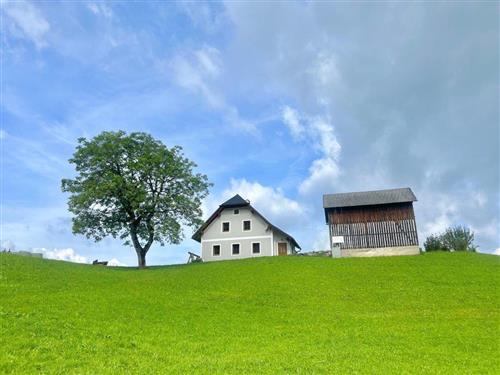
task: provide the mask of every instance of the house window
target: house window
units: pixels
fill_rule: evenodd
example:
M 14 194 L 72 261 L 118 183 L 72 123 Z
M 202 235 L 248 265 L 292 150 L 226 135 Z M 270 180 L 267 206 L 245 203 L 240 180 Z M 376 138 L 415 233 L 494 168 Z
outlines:
M 244 220 L 243 223 L 243 230 L 246 231 L 250 231 L 251 229 L 251 221 L 249 220 Z
M 230 228 L 230 223 L 228 222 L 223 222 L 222 225 L 222 232 L 229 232 Z
M 213 245 L 213 256 L 220 256 L 220 252 L 221 246 L 219 245 Z
M 232 244 L 232 255 L 239 255 L 240 251 L 240 244 Z
M 233 211 L 235 215 L 239 214 L 239 209 L 234 209 L 234 211 Z
M 260 242 L 256 242 L 252 243 L 252 253 L 255 254 L 260 254 Z

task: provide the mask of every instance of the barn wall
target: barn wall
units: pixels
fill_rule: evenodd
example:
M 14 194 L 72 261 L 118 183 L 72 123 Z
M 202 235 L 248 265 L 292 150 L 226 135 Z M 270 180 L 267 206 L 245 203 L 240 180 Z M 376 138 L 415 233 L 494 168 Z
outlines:
M 331 236 L 344 236 L 344 243 L 340 245 L 341 249 L 362 249 L 385 248 L 415 246 L 418 248 L 418 240 L 417 231 L 413 207 L 411 203 L 399 203 L 394 204 L 340 208 L 328 209 L 327 214 Z

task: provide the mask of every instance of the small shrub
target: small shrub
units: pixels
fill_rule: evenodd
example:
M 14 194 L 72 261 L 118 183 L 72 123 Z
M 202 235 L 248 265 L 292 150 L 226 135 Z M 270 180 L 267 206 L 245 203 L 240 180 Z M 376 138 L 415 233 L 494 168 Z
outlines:
M 441 240 L 446 247 L 454 251 L 470 251 L 475 252 L 477 247 L 473 244 L 474 238 L 474 234 L 469 228 L 462 226 L 455 226 L 457 227 L 448 228 L 445 233 L 441 235 Z
M 434 251 L 468 251 L 475 252 L 477 248 L 473 243 L 474 239 L 474 233 L 468 228 L 464 226 L 449 227 L 443 234 L 433 234 L 428 237 L 424 243 L 425 252 Z
M 424 247 L 426 252 L 435 251 L 449 251 L 449 248 L 446 247 L 442 240 L 442 235 L 433 235 L 435 234 L 428 236 L 425 242 L 424 243 Z

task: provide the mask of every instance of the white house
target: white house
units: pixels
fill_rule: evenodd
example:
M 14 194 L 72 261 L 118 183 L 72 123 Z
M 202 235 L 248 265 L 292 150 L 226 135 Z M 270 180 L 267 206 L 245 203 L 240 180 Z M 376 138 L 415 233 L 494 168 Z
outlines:
M 273 225 L 244 199 L 240 195 L 236 195 L 223 203 L 194 234 L 191 238 L 201 243 L 201 256 L 204 261 L 209 261 L 237 259 L 266 256 L 273 256 L 294 254 L 300 247 L 293 237 L 277 227 Z

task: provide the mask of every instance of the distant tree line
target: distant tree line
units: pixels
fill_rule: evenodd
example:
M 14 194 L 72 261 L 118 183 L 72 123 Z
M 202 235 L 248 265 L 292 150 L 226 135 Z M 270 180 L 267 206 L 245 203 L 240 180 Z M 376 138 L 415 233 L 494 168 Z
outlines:
M 426 241 L 424 243 L 425 252 L 436 251 L 465 251 L 476 252 L 477 248 L 474 244 L 474 232 L 464 226 L 457 226 L 446 229 L 443 233 L 437 234 L 433 234 L 427 237 Z

